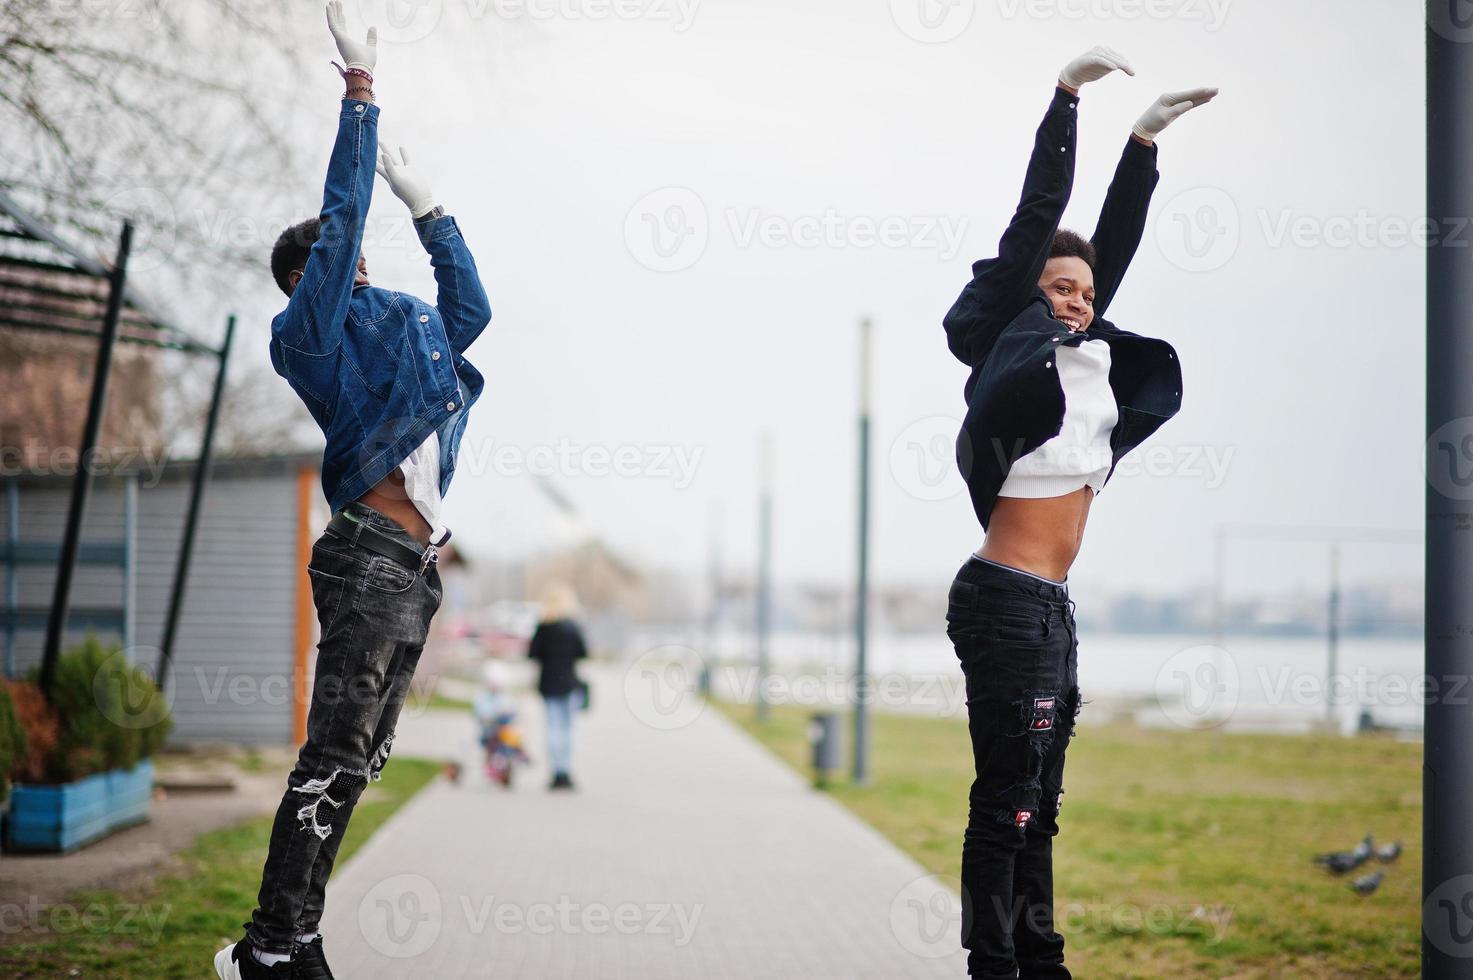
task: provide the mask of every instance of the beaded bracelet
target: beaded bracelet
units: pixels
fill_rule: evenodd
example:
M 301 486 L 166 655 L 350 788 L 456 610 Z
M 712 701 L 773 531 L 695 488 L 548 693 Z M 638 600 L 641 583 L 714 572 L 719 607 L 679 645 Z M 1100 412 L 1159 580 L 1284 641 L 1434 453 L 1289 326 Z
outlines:
M 346 81 L 347 76 L 351 75 L 362 79 L 371 86 L 374 79 L 372 73 L 366 69 L 354 66 L 344 67 L 334 61 L 329 63 L 338 71 L 340 76 Z

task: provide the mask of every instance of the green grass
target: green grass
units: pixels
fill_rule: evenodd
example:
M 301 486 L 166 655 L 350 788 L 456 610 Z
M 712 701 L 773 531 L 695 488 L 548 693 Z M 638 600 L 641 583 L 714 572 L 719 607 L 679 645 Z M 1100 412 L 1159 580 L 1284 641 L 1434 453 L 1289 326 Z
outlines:
M 0 929 L 0 976 L 20 978 L 82 977 L 115 980 L 168 977 L 191 978 L 213 976 L 210 965 L 215 950 L 239 937 L 254 904 L 272 820 L 262 816 L 233 828 L 202 834 L 192 846 L 178 855 L 183 865 L 138 892 L 85 891 L 46 911 L 6 910 L 11 918 Z M 383 769 L 383 779 L 369 784 L 359 802 L 339 853 L 340 868 L 386 819 L 441 771 L 440 763 L 398 757 Z M 26 916 L 24 928 L 17 929 L 20 916 Z
M 1286 736 L 1153 730 L 1121 725 L 1090 726 L 1087 705 L 1068 753 L 1060 836 L 1055 843 L 1056 908 L 1076 977 L 1399 978 L 1419 975 L 1421 746 L 1378 737 Z M 956 884 L 973 762 L 963 721 L 873 713 L 871 785 L 831 784 L 829 792 L 933 872 Z M 1366 866 L 1388 872 L 1378 892 L 1364 897 L 1310 861 L 1315 852 L 1351 847 L 1369 829 L 1379 842 L 1402 841 L 1406 850 L 1394 864 Z M 722 704 L 721 709 L 793 767 L 808 772 L 807 710 L 775 706 L 766 725 L 755 724 L 751 706 Z
M 434 710 L 442 710 L 469 711 L 473 706 L 472 701 L 445 695 L 434 689 L 428 697 L 420 695 L 411 695 L 411 705 L 415 711 Z

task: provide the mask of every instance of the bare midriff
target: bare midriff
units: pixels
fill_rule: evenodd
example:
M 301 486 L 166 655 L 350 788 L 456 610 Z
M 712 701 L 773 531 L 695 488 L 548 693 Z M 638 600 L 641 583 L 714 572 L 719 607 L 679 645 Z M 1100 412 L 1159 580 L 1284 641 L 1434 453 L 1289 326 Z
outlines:
M 359 497 L 358 501 L 399 523 L 413 537 L 422 545 L 428 544 L 433 532 L 406 493 L 402 472 L 397 468 L 374 487 Z
M 1054 581 L 1062 582 L 1079 553 L 1094 490 L 1087 485 L 1064 496 L 1043 498 L 997 497 L 983 546 L 975 553 L 980 557 L 1029 572 Z

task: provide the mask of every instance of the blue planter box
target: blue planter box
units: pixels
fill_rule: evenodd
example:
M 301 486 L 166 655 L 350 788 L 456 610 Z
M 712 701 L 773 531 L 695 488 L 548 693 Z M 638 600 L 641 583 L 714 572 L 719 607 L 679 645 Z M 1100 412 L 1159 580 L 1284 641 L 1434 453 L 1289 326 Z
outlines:
M 152 789 L 153 767 L 151 760 L 144 760 L 131 770 L 115 770 L 56 786 L 17 784 L 13 787 L 8 825 L 7 849 L 69 852 L 121 828 L 148 820 Z

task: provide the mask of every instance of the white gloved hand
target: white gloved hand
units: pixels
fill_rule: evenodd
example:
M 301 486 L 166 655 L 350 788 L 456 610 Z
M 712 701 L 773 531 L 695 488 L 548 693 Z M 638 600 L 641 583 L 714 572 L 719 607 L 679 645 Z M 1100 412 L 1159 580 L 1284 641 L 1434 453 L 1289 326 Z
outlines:
M 1102 46 L 1097 46 L 1070 62 L 1060 73 L 1059 80 L 1063 85 L 1076 90 L 1084 84 L 1104 77 L 1117 69 L 1134 76 L 1135 72 L 1123 56 L 1109 48 Z
M 433 209 L 435 205 L 434 196 L 428 185 L 409 165 L 405 149 L 401 145 L 398 160 L 389 150 L 381 149 L 377 172 L 387 180 L 393 193 L 409 208 L 412 217 L 416 219 Z
M 368 28 L 366 42 L 361 42 L 353 39 L 348 36 L 341 0 L 331 0 L 326 7 L 327 22 L 341 56 L 344 60 L 346 68 L 359 68 L 372 74 L 376 61 L 377 45 L 377 36 L 376 27 Z
M 1162 94 L 1141 116 L 1133 126 L 1132 131 L 1143 140 L 1151 141 L 1172 122 L 1187 111 L 1210 101 L 1219 93 L 1217 88 L 1206 87 Z

